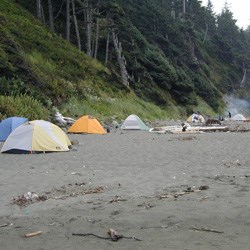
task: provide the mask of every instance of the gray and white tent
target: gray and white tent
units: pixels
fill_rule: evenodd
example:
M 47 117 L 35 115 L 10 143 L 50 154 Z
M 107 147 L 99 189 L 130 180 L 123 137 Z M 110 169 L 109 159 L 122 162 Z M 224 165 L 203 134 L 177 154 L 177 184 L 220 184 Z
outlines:
M 233 116 L 231 120 L 236 121 L 243 121 L 247 119 L 241 114 L 235 114 L 237 115 Z
M 134 114 L 130 115 L 129 115 L 125 120 L 121 126 L 121 129 L 126 130 L 144 130 L 148 131 L 149 129 L 149 127 L 136 115 L 132 115 Z

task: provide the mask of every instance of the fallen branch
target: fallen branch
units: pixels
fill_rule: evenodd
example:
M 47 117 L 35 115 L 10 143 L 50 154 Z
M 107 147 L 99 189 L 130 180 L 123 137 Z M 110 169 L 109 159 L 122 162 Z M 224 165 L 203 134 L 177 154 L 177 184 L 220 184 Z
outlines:
M 79 233 L 72 233 L 73 236 L 81 236 L 83 237 L 88 236 L 92 236 L 96 237 L 100 239 L 115 241 L 115 242 L 119 240 L 120 239 L 124 238 L 125 239 L 133 239 L 137 241 L 142 241 L 142 240 L 132 236 L 125 236 L 121 234 L 120 234 L 116 231 L 114 229 L 110 228 L 108 232 L 107 232 L 110 237 L 105 237 L 101 236 L 91 233 L 85 233 L 87 234 Z
M 198 231 L 210 232 L 217 233 L 225 233 L 222 231 L 220 231 L 216 229 L 212 229 L 201 227 L 203 228 L 197 228 L 194 227 L 190 228 L 191 230 Z
M 100 239 L 108 240 L 112 240 L 111 239 L 110 237 L 104 237 L 91 233 L 82 234 L 84 233 L 72 233 L 73 236 L 83 236 L 81 237 L 90 236 L 94 236 Z
M 2 224 L 1 223 L 0 228 L 9 226 L 9 224 L 4 223 L 6 224 Z

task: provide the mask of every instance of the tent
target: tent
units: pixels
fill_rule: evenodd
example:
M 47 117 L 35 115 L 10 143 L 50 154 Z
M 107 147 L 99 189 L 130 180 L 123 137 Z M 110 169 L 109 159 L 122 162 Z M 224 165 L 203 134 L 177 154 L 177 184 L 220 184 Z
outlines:
M 231 118 L 231 120 L 236 121 L 243 121 L 247 119 L 241 114 L 237 114 Z
M 19 117 L 10 117 L 8 118 L 3 120 L 0 124 L 0 141 L 5 141 L 12 131 L 22 124 L 28 121 L 28 119 L 27 118 Z
M 134 114 L 130 115 L 126 118 L 121 126 L 121 129 L 126 130 L 147 130 L 148 132 L 149 128 L 149 127 L 145 125 L 145 123 L 136 115 L 132 115 Z
M 97 134 L 105 134 L 107 133 L 98 120 L 92 116 L 86 115 L 87 116 L 83 116 L 76 120 L 73 124 L 68 130 L 69 133 L 78 133 Z
M 12 153 L 22 153 L 43 152 L 65 151 L 69 151 L 69 147 L 71 143 L 64 131 L 57 126 L 49 122 L 41 120 L 33 120 L 35 121 L 28 122 L 16 128 L 9 136 L 3 145 L 1 152 Z
M 187 122 L 190 123 L 204 123 L 205 121 L 204 117 L 203 116 L 199 114 L 193 113 L 192 115 L 188 117 Z

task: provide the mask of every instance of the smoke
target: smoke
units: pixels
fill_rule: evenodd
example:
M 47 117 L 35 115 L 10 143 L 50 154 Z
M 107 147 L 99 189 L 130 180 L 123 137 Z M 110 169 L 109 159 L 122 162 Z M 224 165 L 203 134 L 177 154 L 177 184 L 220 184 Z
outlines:
M 226 96 L 225 99 L 227 106 L 227 111 L 230 111 L 232 115 L 233 116 L 240 113 L 241 114 L 245 116 L 250 116 L 250 101 L 245 99 L 240 99 L 233 96 Z

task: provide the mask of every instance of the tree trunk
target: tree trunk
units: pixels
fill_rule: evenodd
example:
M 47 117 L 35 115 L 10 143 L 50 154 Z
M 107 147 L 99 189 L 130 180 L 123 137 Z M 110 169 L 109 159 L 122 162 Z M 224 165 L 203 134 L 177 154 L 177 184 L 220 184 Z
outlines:
M 187 13 L 186 12 L 186 0 L 183 0 L 183 14 Z
M 96 31 L 95 44 L 94 57 L 96 60 L 97 56 L 98 48 L 99 32 L 99 17 L 97 17 L 96 22 Z M 99 10 L 98 9 L 97 14 L 99 14 Z
M 91 11 L 90 7 L 89 0 L 86 0 L 85 6 L 86 10 L 85 9 L 86 13 L 86 30 L 87 46 L 87 52 L 86 50 L 87 55 L 91 56 L 92 52 L 91 47 L 91 42 L 92 28 Z
M 74 0 L 71 0 L 72 2 L 71 1 L 72 5 L 73 17 L 74 21 L 75 29 L 77 40 L 78 48 L 80 52 L 81 50 L 81 46 L 80 35 L 79 31 L 78 24 L 75 11 L 75 4 Z
M 172 1 L 171 10 L 171 16 L 174 20 L 176 17 L 175 5 L 175 1 Z
M 41 3 L 42 0 L 38 0 L 36 1 L 37 9 L 37 18 L 40 20 L 42 20 L 42 16 Z
M 208 23 L 206 23 L 206 28 L 204 37 L 203 42 L 204 44 L 205 42 L 207 37 L 208 29 Z
M 67 0 L 66 5 L 66 39 L 69 43 L 70 41 L 70 0 Z
M 45 26 L 45 17 L 43 7 L 41 5 L 41 20 Z
M 247 68 L 246 70 L 244 63 L 243 65 L 243 77 L 241 81 L 240 86 L 241 88 L 244 87 L 246 80 Z
M 48 0 L 48 4 L 49 14 L 49 22 L 51 31 L 53 32 L 55 31 L 54 26 L 54 20 L 53 11 L 52 4 L 52 0 Z
M 111 29 L 113 42 L 115 49 L 117 57 L 117 59 L 120 69 L 122 81 L 123 84 L 128 87 L 129 85 L 128 79 L 128 75 L 125 64 L 126 63 L 125 59 L 122 55 L 122 48 L 121 44 L 118 40 L 117 36 L 115 34 L 113 26 Z
M 105 62 L 105 66 L 106 66 L 108 62 L 109 48 L 110 33 L 110 31 L 108 31 L 106 43 L 106 47 Z

